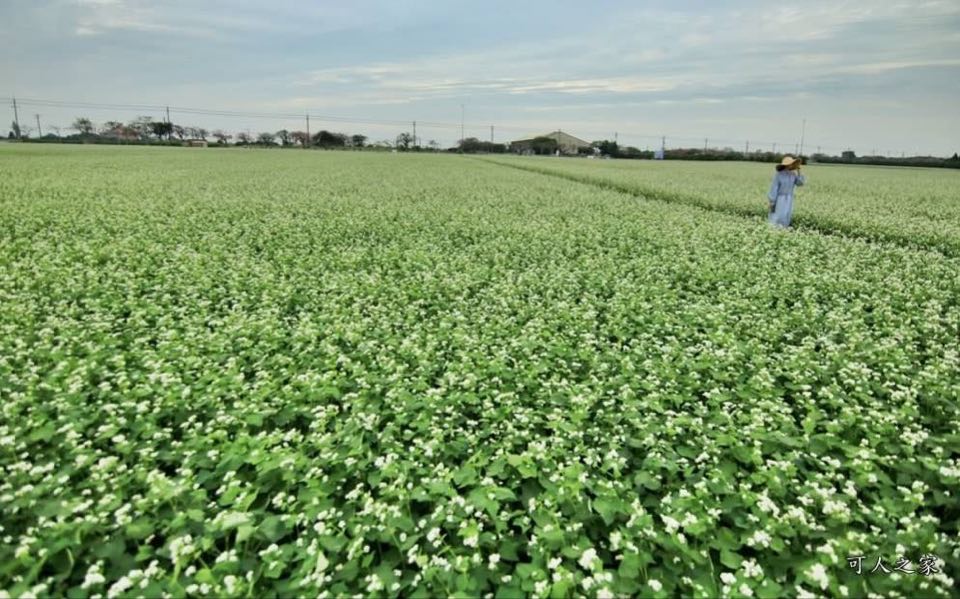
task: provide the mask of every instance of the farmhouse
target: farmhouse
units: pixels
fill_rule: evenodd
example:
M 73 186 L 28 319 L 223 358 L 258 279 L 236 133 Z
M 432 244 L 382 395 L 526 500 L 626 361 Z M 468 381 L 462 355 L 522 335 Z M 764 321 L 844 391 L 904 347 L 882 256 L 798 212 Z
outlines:
M 524 154 L 533 154 L 552 153 L 558 148 L 561 154 L 570 155 L 577 155 L 581 149 L 590 148 L 590 143 L 564 132 L 559 130 L 552 132 L 513 141 L 509 144 L 512 152 Z M 545 139 L 551 139 L 555 143 L 546 143 Z

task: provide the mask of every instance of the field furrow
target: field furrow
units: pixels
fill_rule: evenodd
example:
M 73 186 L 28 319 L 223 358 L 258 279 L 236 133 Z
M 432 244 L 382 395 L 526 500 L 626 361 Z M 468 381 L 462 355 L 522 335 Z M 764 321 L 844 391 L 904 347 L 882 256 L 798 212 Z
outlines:
M 798 190 L 794 225 L 802 229 L 866 240 L 890 243 L 909 248 L 937 251 L 953 257 L 960 257 L 960 173 L 947 169 L 856 167 L 829 165 L 813 165 L 805 168 L 811 184 Z M 766 218 L 766 193 L 773 171 L 769 165 L 741 163 L 626 161 L 506 157 L 483 157 L 486 161 L 641 196 L 756 219 Z

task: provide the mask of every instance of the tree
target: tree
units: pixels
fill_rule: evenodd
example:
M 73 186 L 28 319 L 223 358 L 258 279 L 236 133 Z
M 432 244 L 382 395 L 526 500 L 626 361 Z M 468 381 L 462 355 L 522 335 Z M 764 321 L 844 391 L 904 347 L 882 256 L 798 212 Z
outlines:
M 78 131 L 83 135 L 90 135 L 94 130 L 94 126 L 93 122 L 89 119 L 84 117 L 79 117 L 73 122 L 72 128 Z
M 116 121 L 106 121 L 100 129 L 101 135 L 112 137 L 120 137 L 124 126 L 122 122 Z
M 213 131 L 212 136 L 217 139 L 217 142 L 222 145 L 224 145 L 233 137 L 222 130 L 218 129 Z
M 152 121 L 151 117 L 145 116 L 140 116 L 128 123 L 128 128 L 133 131 L 137 138 L 141 140 L 145 140 L 148 139 L 152 132 Z
M 9 136 L 8 134 L 8 139 L 19 139 L 21 136 L 21 130 L 17 122 L 13 121 L 11 124 L 12 131 L 11 129 Z
M 397 136 L 396 141 L 396 145 L 397 149 L 404 151 L 408 150 L 414 142 L 414 138 L 412 134 L 408 132 L 403 132 Z
M 150 131 L 159 139 L 162 139 L 164 135 L 169 140 L 175 129 L 173 123 L 163 122 L 150 122 Z M 182 128 L 181 133 L 182 135 Z
M 206 141 L 209 134 L 209 131 L 204 128 L 200 127 L 195 127 L 193 132 L 194 132 L 195 137 Z
M 252 138 L 249 133 L 241 132 L 236 135 L 237 143 L 239 145 L 246 145 L 252 143 Z
M 352 146 L 358 148 L 363 148 L 365 145 L 367 140 L 367 136 L 360 134 L 355 134 L 350 137 L 350 141 Z
M 841 153 L 841 158 L 845 160 L 852 160 L 856 158 L 856 155 L 854 151 L 850 150 L 846 150 Z
M 469 137 L 460 140 L 458 145 L 461 152 L 468 153 L 473 153 L 481 151 L 481 146 L 482 142 L 478 138 L 474 137 Z
M 100 130 L 100 134 L 113 139 L 124 140 L 134 139 L 138 136 L 137 132 L 132 128 L 118 121 L 109 121 L 104 123 Z M 51 127 L 51 129 L 58 130 L 58 128 Z
M 557 140 L 555 138 L 551 137 L 540 136 L 533 139 L 530 146 L 534 153 L 542 155 L 551 155 L 557 152 L 558 146 Z
M 261 145 L 268 146 L 275 145 L 275 141 L 276 137 L 273 133 L 265 132 L 261 132 L 257 138 L 257 143 Z
M 440 148 L 440 144 L 435 140 L 431 140 L 427 143 L 428 148 L 432 151 L 438 151 Z
M 286 146 L 291 144 L 291 135 L 289 131 L 285 129 L 282 129 L 276 132 L 276 137 L 280 139 L 282 145 Z
M 469 137 L 460 141 L 459 146 L 459 150 L 464 153 L 501 153 L 505 152 L 507 148 L 505 144 L 500 144 L 487 141 L 482 141 L 474 137 Z
M 317 146 L 322 148 L 345 147 L 347 139 L 347 135 L 340 133 L 336 133 L 324 130 L 320 130 L 313 138 L 313 143 Z
M 956 151 L 951 158 L 950 160 L 956 161 L 960 161 L 960 156 Z
M 648 158 L 653 159 L 653 152 L 648 150 L 642 151 L 635 147 L 628 146 L 619 150 L 619 156 L 623 158 L 634 159 Z
M 171 124 L 171 133 L 175 135 L 182 141 L 185 136 L 189 136 L 188 129 L 182 126 L 174 124 Z M 170 136 L 168 132 L 168 140 Z
M 289 134 L 292 143 L 305 147 L 309 144 L 310 139 L 305 132 L 301 131 L 294 131 Z
M 620 154 L 620 149 L 616 141 L 604 140 L 596 141 L 592 143 L 592 147 L 597 148 L 603 156 L 618 157 Z

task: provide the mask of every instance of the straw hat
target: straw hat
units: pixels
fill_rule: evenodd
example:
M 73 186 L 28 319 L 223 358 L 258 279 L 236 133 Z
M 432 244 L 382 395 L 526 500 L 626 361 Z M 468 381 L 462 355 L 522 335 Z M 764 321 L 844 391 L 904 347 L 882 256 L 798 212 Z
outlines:
M 781 161 L 780 165 L 786 168 L 791 168 L 798 165 L 800 159 L 787 155 Z

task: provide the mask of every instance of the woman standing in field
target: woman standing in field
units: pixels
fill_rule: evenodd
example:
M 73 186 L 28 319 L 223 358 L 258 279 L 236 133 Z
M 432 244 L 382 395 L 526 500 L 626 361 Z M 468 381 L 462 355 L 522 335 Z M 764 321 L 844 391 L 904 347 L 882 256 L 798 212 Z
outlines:
M 769 206 L 769 215 L 768 219 L 771 224 L 779 227 L 786 228 L 790 226 L 792 215 L 794 187 L 801 186 L 805 183 L 805 178 L 800 172 L 801 159 L 787 156 L 776 167 L 776 171 L 768 194 Z

